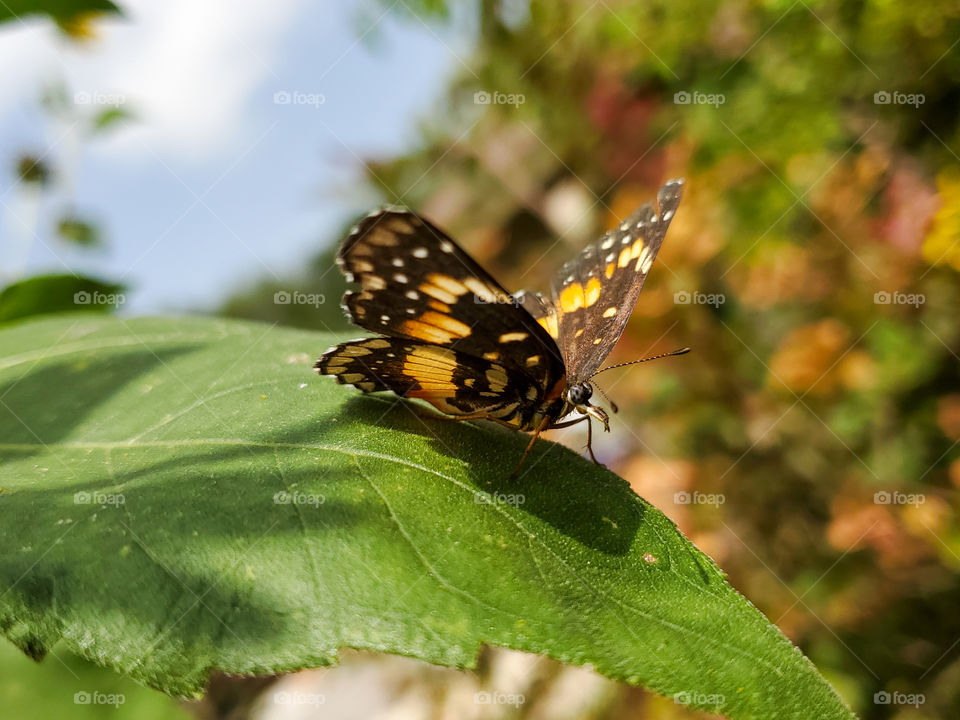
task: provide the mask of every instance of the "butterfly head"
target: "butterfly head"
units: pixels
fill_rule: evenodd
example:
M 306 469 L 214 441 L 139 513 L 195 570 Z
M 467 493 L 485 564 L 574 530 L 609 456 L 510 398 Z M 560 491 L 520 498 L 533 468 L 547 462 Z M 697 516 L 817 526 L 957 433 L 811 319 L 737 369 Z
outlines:
M 593 393 L 593 387 L 590 382 L 585 381 L 569 386 L 566 390 L 566 400 L 576 411 L 594 418 L 601 422 L 605 431 L 609 431 L 609 416 L 603 408 L 590 404 L 590 399 Z

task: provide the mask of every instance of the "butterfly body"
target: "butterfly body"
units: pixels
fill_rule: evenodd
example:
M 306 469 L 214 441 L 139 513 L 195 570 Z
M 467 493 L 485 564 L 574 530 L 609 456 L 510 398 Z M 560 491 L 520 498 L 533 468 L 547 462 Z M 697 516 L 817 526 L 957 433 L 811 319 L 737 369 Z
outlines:
M 315 365 L 317 371 L 366 392 L 391 391 L 403 397 L 422 399 L 453 420 L 488 419 L 517 430 L 532 431 L 535 437 L 544 430 L 594 418 L 609 430 L 606 411 L 590 403 L 593 389 L 589 381 L 621 335 L 680 199 L 682 180 L 666 183 L 658 192 L 658 207 L 647 203 L 562 268 L 548 298 L 531 293 L 510 294 L 447 235 L 426 220 L 406 210 L 390 208 L 373 213 L 362 220 L 346 238 L 336 258 L 347 279 L 361 287 L 344 295 L 344 308 L 354 323 L 378 336 L 339 344 L 325 352 Z M 563 421 L 577 411 L 580 418 Z

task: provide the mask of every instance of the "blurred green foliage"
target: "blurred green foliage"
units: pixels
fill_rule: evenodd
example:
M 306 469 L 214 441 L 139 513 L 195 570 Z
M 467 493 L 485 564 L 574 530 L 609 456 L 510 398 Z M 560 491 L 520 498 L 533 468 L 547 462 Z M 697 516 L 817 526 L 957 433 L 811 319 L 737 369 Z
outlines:
M 25 203 L 37 211 L 28 214 L 33 220 L 31 225 L 21 224 L 30 244 L 41 241 L 46 234 L 61 242 L 87 249 L 102 248 L 105 243 L 98 225 L 75 210 L 69 197 L 75 190 L 54 168 L 58 159 L 47 156 L 55 150 L 54 145 L 41 155 L 24 151 L 14 161 L 11 187 L 7 190 L 18 192 Z M 125 286 L 91 277 L 69 274 L 22 277 L 16 268 L 3 267 L 0 277 L 7 285 L 0 285 L 0 323 L 56 312 L 112 312 L 123 304 Z M 71 100 L 65 84 L 57 83 L 43 89 L 40 104 L 46 114 L 78 129 L 84 139 L 96 139 L 132 119 L 131 111 L 119 106 L 87 110 Z M 47 14 L 65 30 L 73 41 L 84 41 L 94 36 L 95 20 L 101 16 L 93 11 L 118 11 L 111 3 L 64 2 L 56 3 L 15 3 L 0 10 L 0 22 L 11 17 L 4 16 L 4 12 L 14 13 L 18 19 L 25 14 Z
M 45 275 L 32 277 L 8 285 L 0 291 L 0 323 L 51 313 L 74 312 L 111 312 L 124 302 L 124 286 L 75 275 Z
M 21 21 L 31 16 L 40 15 L 50 16 L 67 35 L 78 39 L 91 36 L 92 22 L 97 16 L 105 14 L 119 14 L 118 6 L 109 0 L 6 0 L 0 7 L 0 23 L 12 21 Z
M 96 227 L 91 223 L 79 218 L 71 216 L 62 217 L 57 226 L 57 232 L 60 238 L 70 243 L 86 247 L 91 247 L 100 244 L 100 239 Z
M 192 717 L 183 704 L 157 691 L 147 688 L 119 675 L 114 671 L 93 664 L 59 648 L 42 664 L 35 663 L 10 643 L 0 643 L 0 696 L 3 700 L 3 716 L 11 719 L 69 717 L 73 720 L 92 720 L 109 718 L 113 720 L 186 720 Z

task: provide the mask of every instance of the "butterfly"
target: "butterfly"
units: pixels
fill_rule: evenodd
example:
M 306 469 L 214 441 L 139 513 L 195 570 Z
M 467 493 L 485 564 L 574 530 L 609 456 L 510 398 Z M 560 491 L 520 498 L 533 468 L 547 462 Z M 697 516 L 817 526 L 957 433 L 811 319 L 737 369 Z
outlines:
M 378 336 L 345 342 L 328 349 L 315 364 L 316 371 L 366 392 L 391 391 L 402 397 L 423 399 L 443 414 L 437 417 L 459 421 L 482 419 L 534 433 L 514 472 L 515 476 L 542 431 L 588 421 L 588 450 L 593 460 L 591 419 L 596 419 L 609 432 L 609 417 L 604 408 L 591 404 L 592 380 L 622 334 L 681 199 L 683 180 L 670 180 L 658 191 L 657 204 L 647 203 L 564 266 L 554 280 L 550 297 L 528 292 L 509 293 L 445 233 L 425 219 L 403 208 L 384 208 L 368 215 L 347 235 L 336 258 L 347 279 L 361 287 L 344 295 L 344 307 L 352 322 Z M 665 355 L 687 353 L 686 348 Z

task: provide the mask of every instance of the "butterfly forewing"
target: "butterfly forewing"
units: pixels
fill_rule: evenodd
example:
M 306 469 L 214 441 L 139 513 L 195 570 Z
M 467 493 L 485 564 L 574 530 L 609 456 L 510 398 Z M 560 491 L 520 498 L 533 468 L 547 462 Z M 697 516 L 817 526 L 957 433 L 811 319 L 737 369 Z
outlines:
M 556 343 L 524 308 L 447 235 L 427 221 L 408 211 L 385 210 L 363 219 L 346 240 L 338 258 L 350 278 L 360 283 L 361 289 L 344 296 L 347 309 L 355 323 L 373 332 L 456 349 L 460 352 L 513 365 L 534 376 L 544 384 L 551 384 L 563 375 L 562 358 Z
M 552 301 L 538 293 L 522 290 L 514 294 L 516 300 L 548 333 L 555 341 L 558 337 L 557 315 Z
M 564 265 L 553 285 L 553 305 L 557 330 L 557 342 L 562 351 L 569 385 L 588 379 L 604 361 L 621 335 L 638 298 L 645 279 L 658 252 L 681 197 L 682 181 L 674 180 L 664 185 L 658 193 L 658 208 L 649 203 L 642 206 L 617 227 L 581 253 L 578 257 Z

